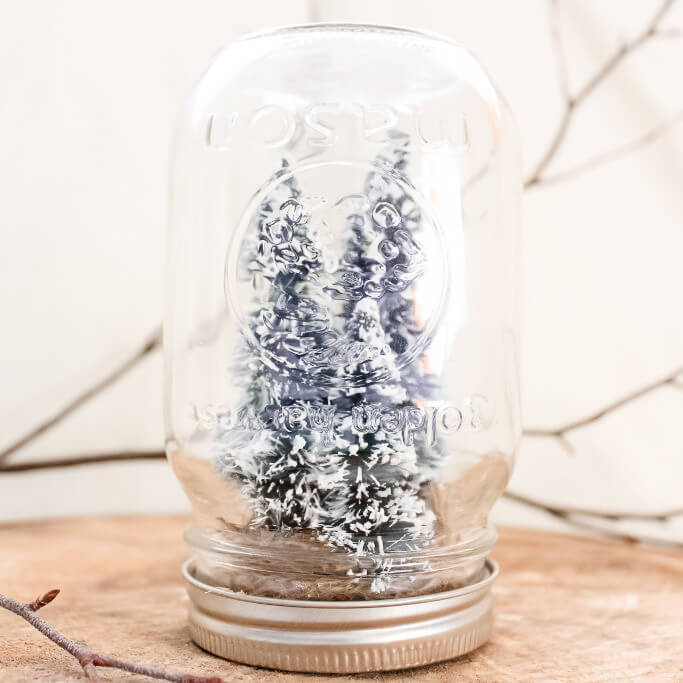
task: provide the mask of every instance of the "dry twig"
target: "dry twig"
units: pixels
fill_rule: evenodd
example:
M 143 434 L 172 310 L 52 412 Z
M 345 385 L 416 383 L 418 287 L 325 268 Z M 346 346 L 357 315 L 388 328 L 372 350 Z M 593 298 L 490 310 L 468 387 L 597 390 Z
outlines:
M 626 542 L 653 545 L 678 550 L 683 549 L 683 543 L 640 534 L 627 533 L 612 527 L 613 523 L 625 521 L 635 521 L 655 523 L 665 523 L 675 518 L 683 516 L 683 508 L 674 509 L 657 513 L 607 512 L 578 507 L 564 507 L 542 502 L 537 500 L 508 490 L 503 495 L 507 499 L 541 511 L 565 522 L 575 527 L 584 529 L 593 533 Z
M 555 51 L 561 90 L 564 100 L 564 109 L 554 134 L 546 150 L 524 184 L 526 189 L 545 182 L 544 172 L 563 144 L 577 108 L 582 105 L 595 89 L 608 78 L 622 61 L 652 38 L 660 37 L 661 33 L 669 33 L 659 29 L 659 25 L 676 0 L 664 0 L 647 25 L 635 38 L 619 47 L 597 70 L 579 90 L 573 94 L 568 90 L 566 61 L 562 47 L 557 17 L 558 0 L 551 0 L 553 42 Z
M 656 513 L 644 513 L 624 511 L 603 511 L 582 507 L 561 507 L 539 501 L 510 491 L 506 491 L 506 497 L 516 502 L 541 509 L 553 514 L 586 516 L 614 522 L 621 521 L 667 522 L 676 517 L 683 516 L 683 508 L 678 508 Z
M 9 473 L 19 473 L 39 470 L 60 468 L 102 463 L 141 460 L 155 460 L 165 458 L 165 453 L 161 451 L 123 451 L 114 452 L 86 454 L 55 458 L 45 457 L 40 459 L 8 464 L 0 464 L 0 474 Z
M 93 652 L 88 646 L 73 640 L 58 631 L 46 621 L 36 614 L 38 610 L 51 602 L 60 593 L 59 588 L 49 591 L 30 603 L 24 603 L 4 595 L 0 593 L 0 606 L 20 616 L 40 632 L 78 660 L 87 679 L 93 682 L 99 681 L 96 671 L 96 667 L 105 667 L 114 668 L 148 677 L 180 683 L 222 683 L 223 679 L 216 677 L 201 677 L 171 672 L 149 666 L 124 661 L 114 657 Z
M 626 394 L 587 416 L 564 424 L 558 427 L 549 429 L 533 428 L 524 429 L 523 435 L 533 437 L 549 437 L 558 439 L 566 450 L 573 452 L 573 447 L 567 439 L 568 433 L 579 428 L 593 424 L 607 415 L 632 402 L 648 394 L 665 386 L 671 386 L 680 387 L 679 377 L 683 372 L 683 366 L 679 366 L 664 377 L 660 379 L 647 384 Z
M 162 336 L 161 328 L 159 325 L 138 350 L 113 369 L 104 377 L 80 393 L 52 416 L 36 426 L 9 446 L 0 451 L 0 463 L 38 437 L 59 423 L 126 374 L 140 363 L 150 353 L 160 347 Z
M 550 175 L 544 175 L 542 181 L 544 186 L 566 181 L 577 177 L 585 173 L 622 158 L 657 141 L 678 124 L 683 121 L 683 109 L 667 120 L 662 122 L 641 136 L 631 141 L 585 160 L 573 167 Z

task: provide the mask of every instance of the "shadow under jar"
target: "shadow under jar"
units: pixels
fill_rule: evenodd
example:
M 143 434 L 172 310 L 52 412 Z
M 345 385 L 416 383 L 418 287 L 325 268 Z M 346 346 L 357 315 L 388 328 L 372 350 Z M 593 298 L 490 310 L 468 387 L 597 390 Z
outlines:
M 192 637 L 209 651 L 248 663 L 302 671 L 350 672 L 415 666 L 462 654 L 487 640 L 491 623 L 490 586 L 497 568 L 486 558 L 496 538 L 487 515 L 508 481 L 520 437 L 517 322 L 518 205 L 520 186 L 515 130 L 504 103 L 477 61 L 461 46 L 438 36 L 383 26 L 321 24 L 272 30 L 237 40 L 218 54 L 189 95 L 176 132 L 172 170 L 165 334 L 167 455 L 193 506 L 193 523 L 185 536 L 193 554 L 185 569 L 192 604 L 190 618 Z

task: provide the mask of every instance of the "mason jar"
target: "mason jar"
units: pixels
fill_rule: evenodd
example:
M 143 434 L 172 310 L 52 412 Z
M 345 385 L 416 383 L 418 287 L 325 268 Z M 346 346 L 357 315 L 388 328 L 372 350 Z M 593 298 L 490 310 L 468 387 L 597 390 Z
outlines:
M 462 46 L 437 35 L 383 26 L 318 24 L 269 30 L 234 41 L 216 56 L 186 99 L 175 136 L 172 169 L 165 328 L 165 405 L 168 457 L 193 506 L 193 521 L 185 536 L 192 555 L 184 569 L 191 601 L 190 622 L 192 637 L 205 649 L 242 662 L 301 671 L 348 672 L 416 666 L 461 654 L 485 642 L 491 628 L 491 584 L 497 569 L 488 557 L 497 536 L 487 517 L 506 485 L 520 440 L 517 297 L 519 171 L 516 133 L 505 103 L 476 59 Z

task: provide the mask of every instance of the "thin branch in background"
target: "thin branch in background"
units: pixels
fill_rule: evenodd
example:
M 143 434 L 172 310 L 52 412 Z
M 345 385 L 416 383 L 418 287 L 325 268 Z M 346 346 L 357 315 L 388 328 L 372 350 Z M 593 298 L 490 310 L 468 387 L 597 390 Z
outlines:
M 135 367 L 149 354 L 161 346 L 162 334 L 161 327 L 159 325 L 145 341 L 140 348 L 96 383 L 84 390 L 60 409 L 52 416 L 36 426 L 9 446 L 0 451 L 0 463 L 35 439 L 55 426 L 100 393 L 109 387 Z
M 664 539 L 653 536 L 623 532 L 612 528 L 608 528 L 600 524 L 590 520 L 569 515 L 566 515 L 560 510 L 550 512 L 551 515 L 564 521 L 571 526 L 588 531 L 595 535 L 626 543 L 637 545 L 641 545 L 656 546 L 662 549 L 666 549 L 679 551 L 683 549 L 683 543 Z
M 164 451 L 128 451 L 86 454 L 55 458 L 44 457 L 40 459 L 8 464 L 0 464 L 0 474 L 29 472 L 37 470 L 54 469 L 84 465 L 112 462 L 150 460 L 157 460 L 166 458 Z
M 665 39 L 678 38 L 683 35 L 683 30 L 679 27 L 672 27 L 665 29 L 658 29 L 654 32 L 653 37 Z
M 650 39 L 658 36 L 659 24 L 676 0 L 664 0 L 642 32 L 629 42 L 625 43 L 609 57 L 577 92 L 571 94 L 566 88 L 566 63 L 561 44 L 557 45 L 560 34 L 559 29 L 555 28 L 558 24 L 558 0 L 551 0 L 550 5 L 556 57 L 559 61 L 560 85 L 564 98 L 564 110 L 548 147 L 524 184 L 526 189 L 544 183 L 544 172 L 564 142 L 576 109 L 585 101 L 598 86 L 608 78 L 625 57 L 634 52 Z
M 462 194 L 465 195 L 469 189 L 475 185 L 486 176 L 489 171 L 491 167 L 491 161 L 490 159 L 484 164 L 469 177 L 465 182 L 462 187 Z
M 99 682 L 95 667 L 105 667 L 114 668 L 152 678 L 170 681 L 177 683 L 223 683 L 221 678 L 215 677 L 201 677 L 171 672 L 145 665 L 125 661 L 108 655 L 104 655 L 94 652 L 86 645 L 69 638 L 57 630 L 46 621 L 36 614 L 38 610 L 51 602 L 60 593 L 59 589 L 53 589 L 30 603 L 24 603 L 4 595 L 0 593 L 0 607 L 10 611 L 24 619 L 36 629 L 74 657 L 79 663 L 87 679 L 93 682 Z
M 588 159 L 567 170 L 545 176 L 542 181 L 544 185 L 548 185 L 569 180 L 589 171 L 624 157 L 642 148 L 655 142 L 678 124 L 683 121 L 683 109 L 669 119 L 661 123 L 640 137 L 623 145 Z
M 550 0 L 551 8 L 551 32 L 552 42 L 561 94 L 566 101 L 571 99 L 569 87 L 568 66 L 564 50 L 559 13 L 559 0 Z
M 673 371 L 662 378 L 640 387 L 613 401 L 587 416 L 564 424 L 558 427 L 549 429 L 533 428 L 524 429 L 524 435 L 534 437 L 552 437 L 565 440 L 569 432 L 596 422 L 605 416 L 634 401 L 654 391 L 667 386 L 677 386 L 679 382 L 679 377 L 683 372 L 683 366 L 679 366 Z
M 597 88 L 614 70 L 623 60 L 626 56 L 635 51 L 653 37 L 655 37 L 660 23 L 673 6 L 676 0 L 664 0 L 661 4 L 644 30 L 631 41 L 623 44 L 611 57 L 607 59 L 594 75 L 584 85 L 574 96 L 574 100 L 581 102 Z
M 675 518 L 683 516 L 683 508 L 676 508 L 655 513 L 643 513 L 628 511 L 602 511 L 584 507 L 558 506 L 548 503 L 544 503 L 532 498 L 510 491 L 506 491 L 506 497 L 511 500 L 550 512 L 591 517 L 614 522 L 622 521 L 667 522 Z
M 625 521 L 637 521 L 655 523 L 665 523 L 675 518 L 683 516 L 683 509 L 675 509 L 658 513 L 605 512 L 575 507 L 564 507 L 545 503 L 526 496 L 509 491 L 505 491 L 503 495 L 507 499 L 545 513 L 575 527 L 583 529 L 602 536 L 625 542 L 659 546 L 665 548 L 677 550 L 683 549 L 683 543 L 646 535 L 627 533 L 609 526 L 610 523 Z

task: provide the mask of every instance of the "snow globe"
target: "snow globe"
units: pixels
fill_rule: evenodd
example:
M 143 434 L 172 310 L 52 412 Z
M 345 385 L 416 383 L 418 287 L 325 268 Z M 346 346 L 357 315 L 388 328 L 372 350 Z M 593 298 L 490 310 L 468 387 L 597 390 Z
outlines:
M 246 663 L 289 670 L 340 673 L 413 667 L 461 655 L 486 642 L 492 623 L 491 586 L 498 568 L 488 557 L 497 536 L 488 521 L 489 510 L 506 485 L 520 440 L 517 322 L 518 205 L 520 186 L 515 130 L 505 104 L 478 62 L 461 46 L 437 35 L 383 26 L 320 24 L 270 30 L 240 39 L 219 52 L 191 92 L 182 112 L 173 150 L 164 344 L 168 457 L 193 506 L 193 521 L 185 536 L 192 553 L 184 568 L 190 599 L 190 633 L 205 650 Z

